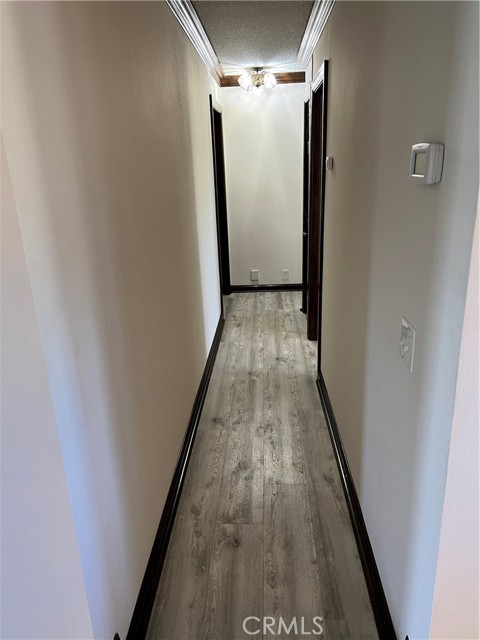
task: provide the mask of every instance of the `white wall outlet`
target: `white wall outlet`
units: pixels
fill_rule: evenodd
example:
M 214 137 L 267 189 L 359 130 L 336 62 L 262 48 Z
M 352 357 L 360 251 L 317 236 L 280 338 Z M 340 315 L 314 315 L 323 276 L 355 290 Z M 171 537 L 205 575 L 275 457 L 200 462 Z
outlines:
M 415 346 L 415 337 L 416 333 L 414 328 L 408 320 L 402 315 L 401 320 L 400 354 L 404 362 L 411 372 L 413 371 L 414 354 Z
M 289 269 L 283 269 L 282 272 L 282 277 L 283 281 L 289 281 L 290 278 L 289 273 Z
M 259 274 L 258 269 L 252 269 L 250 272 L 250 278 L 252 282 L 257 282 L 259 279 Z

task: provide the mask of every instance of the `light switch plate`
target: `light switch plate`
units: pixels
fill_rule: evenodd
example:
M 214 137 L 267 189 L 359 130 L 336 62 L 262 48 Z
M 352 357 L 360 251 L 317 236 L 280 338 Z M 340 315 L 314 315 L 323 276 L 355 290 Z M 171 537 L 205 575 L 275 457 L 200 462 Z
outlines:
M 412 324 L 403 316 L 401 318 L 401 334 L 399 346 L 400 346 L 400 354 L 404 362 L 410 371 L 411 373 L 413 370 L 416 332 Z
M 289 281 L 289 269 L 283 269 L 282 272 L 282 277 L 283 281 Z
M 250 277 L 252 282 L 255 282 L 259 280 L 259 274 L 257 269 L 252 269 L 250 272 Z

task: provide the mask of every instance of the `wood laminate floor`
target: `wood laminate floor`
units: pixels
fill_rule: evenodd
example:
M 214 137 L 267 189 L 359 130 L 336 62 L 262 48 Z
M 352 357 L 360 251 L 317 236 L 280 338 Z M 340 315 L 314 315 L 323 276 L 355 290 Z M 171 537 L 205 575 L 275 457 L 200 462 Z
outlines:
M 306 318 L 299 310 L 301 302 L 300 292 L 262 292 L 230 295 L 226 305 L 226 323 L 207 395 L 147 635 L 147 640 L 233 640 L 249 638 L 304 638 L 303 632 L 321 631 L 312 618 L 321 617 L 322 635 L 310 635 L 331 640 L 378 640 L 376 628 L 334 455 L 315 383 L 316 345 L 306 339 Z M 251 618 L 245 627 L 256 635 L 245 633 L 242 622 L 249 616 L 273 618 L 273 625 L 262 629 L 262 624 Z M 280 616 L 286 625 L 279 629 Z

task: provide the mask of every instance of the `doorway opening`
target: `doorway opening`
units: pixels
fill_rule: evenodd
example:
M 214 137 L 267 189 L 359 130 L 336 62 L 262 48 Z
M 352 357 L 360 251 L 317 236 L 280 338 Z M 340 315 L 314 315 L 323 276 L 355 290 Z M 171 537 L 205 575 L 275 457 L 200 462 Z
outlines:
M 221 106 L 214 104 L 212 95 L 209 96 L 210 107 L 212 138 L 213 162 L 215 191 L 217 233 L 217 240 L 220 283 L 222 316 L 223 314 L 223 296 L 231 293 L 230 267 L 227 208 L 225 170 L 223 133 L 223 126 Z

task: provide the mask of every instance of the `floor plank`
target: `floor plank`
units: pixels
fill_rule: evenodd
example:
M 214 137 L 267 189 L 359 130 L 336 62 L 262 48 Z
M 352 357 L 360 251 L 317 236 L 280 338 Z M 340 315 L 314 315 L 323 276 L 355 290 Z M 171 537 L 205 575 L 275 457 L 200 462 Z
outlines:
M 257 297 L 257 305 L 250 307 L 250 322 L 244 322 L 242 331 L 239 337 L 240 343 L 235 388 L 230 416 L 228 439 L 218 517 L 218 523 L 252 523 L 263 522 L 264 445 L 263 410 L 263 344 L 264 340 L 263 329 L 263 312 L 262 297 Z
M 296 484 L 305 482 L 305 474 L 303 452 L 301 445 L 298 417 L 291 386 L 289 364 L 290 359 L 288 335 L 283 326 L 283 312 L 278 309 L 268 309 L 265 316 L 264 353 L 264 381 L 265 481 L 269 483 L 281 483 Z M 277 303 L 281 304 L 281 297 L 278 293 Z
M 320 637 L 324 640 L 378 640 L 378 635 L 373 617 L 368 618 L 341 620 L 325 620 L 322 624 L 324 631 Z
M 317 568 L 317 561 L 312 532 L 312 524 L 305 485 L 267 484 L 265 488 L 265 543 L 264 558 L 265 572 L 264 595 L 264 615 L 277 618 L 281 616 L 286 620 L 296 617 L 312 620 L 314 616 L 323 616 L 323 606 L 321 588 Z
M 216 532 L 203 620 L 199 637 L 206 640 L 239 640 L 248 637 L 243 628 L 243 621 L 250 616 L 262 617 L 262 583 L 261 576 L 263 572 L 263 525 L 217 525 Z

